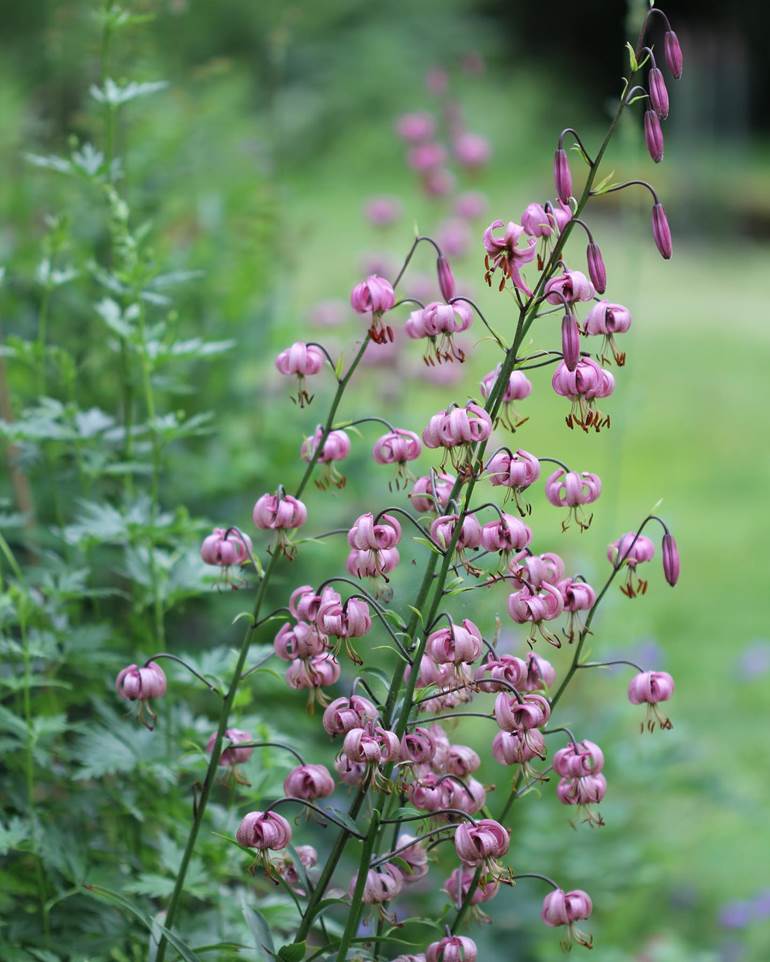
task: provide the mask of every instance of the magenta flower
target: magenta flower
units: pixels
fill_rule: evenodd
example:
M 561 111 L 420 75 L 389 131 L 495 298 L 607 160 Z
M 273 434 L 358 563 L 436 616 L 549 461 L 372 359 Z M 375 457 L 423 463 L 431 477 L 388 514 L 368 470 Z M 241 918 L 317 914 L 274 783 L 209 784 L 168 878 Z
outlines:
M 203 561 L 207 564 L 221 567 L 225 569 L 225 580 L 228 580 L 228 569 L 234 565 L 241 565 L 250 561 L 253 553 L 253 546 L 250 537 L 235 527 L 226 529 L 220 528 L 214 528 L 211 534 L 207 536 L 201 544 L 200 555 Z M 237 587 L 236 583 L 231 583 L 233 587 Z
M 510 842 L 510 836 L 506 829 L 499 823 L 491 819 L 482 819 L 475 823 L 463 822 L 459 824 L 455 832 L 454 839 L 455 850 L 460 859 L 465 865 L 474 866 L 503 857 L 507 853 Z
M 584 821 L 590 825 L 599 827 L 605 824 L 601 815 L 595 807 L 604 799 L 607 786 L 606 777 L 602 774 L 593 774 L 582 777 L 572 778 L 565 777 L 561 778 L 557 786 L 557 796 L 563 804 L 578 807 Z
M 331 484 L 338 488 L 343 488 L 347 480 L 336 468 L 332 462 L 343 460 L 347 457 L 350 451 L 350 441 L 346 432 L 342 430 L 331 430 L 325 439 L 321 450 L 316 460 L 325 466 L 325 473 L 314 482 L 319 489 L 324 490 Z M 310 463 L 316 454 L 324 434 L 324 429 L 319 425 L 313 435 L 306 437 L 300 448 L 300 457 L 306 462 Z
M 435 753 L 435 745 L 431 734 L 428 729 L 421 727 L 416 727 L 402 736 L 400 747 L 400 758 L 404 761 L 410 761 L 417 764 L 429 764 Z
M 600 247 L 592 241 L 590 241 L 586 250 L 587 265 L 590 279 L 597 293 L 602 294 L 605 292 L 607 284 L 607 277 L 605 264 Z
M 365 904 L 379 904 L 390 901 L 400 893 L 404 884 L 404 875 L 398 867 L 390 863 L 385 863 L 369 870 L 366 877 L 362 899 Z M 349 887 L 349 893 L 352 898 L 357 882 L 357 875 L 353 875 Z
M 514 406 L 514 402 L 528 397 L 532 390 L 532 384 L 523 372 L 514 370 L 510 375 L 504 391 L 502 413 L 498 417 L 499 422 L 513 432 L 528 420 L 528 418 L 520 418 Z M 493 392 L 502 367 L 499 365 L 494 370 L 485 375 L 480 384 L 481 393 L 486 401 Z
M 151 661 L 145 665 L 139 666 L 132 664 L 121 670 L 117 676 L 115 683 L 116 691 L 121 698 L 131 701 L 147 702 L 151 699 L 161 697 L 166 694 L 167 683 L 165 674 L 160 666 L 155 661 Z
M 546 213 L 553 227 L 561 233 L 572 218 L 573 214 L 572 209 L 567 202 L 558 201 L 555 206 L 547 202 L 544 206 Z
M 436 238 L 441 248 L 448 254 L 454 257 L 461 258 L 467 254 L 473 240 L 474 235 L 467 221 L 461 218 L 448 218 L 439 225 L 436 234 Z
M 469 775 L 480 767 L 481 761 L 478 753 L 469 746 L 459 745 L 450 745 L 447 752 L 446 763 L 446 768 L 449 773 L 457 776 L 463 778 Z
M 351 305 L 356 312 L 363 315 L 371 314 L 370 336 L 375 343 L 392 342 L 394 338 L 391 326 L 381 324 L 382 315 L 393 308 L 395 301 L 395 292 L 389 281 L 375 273 L 369 276 L 354 287 L 350 297 Z
M 445 197 L 453 192 L 455 184 L 455 179 L 451 172 L 444 168 L 438 167 L 426 171 L 423 175 L 421 181 L 423 189 L 428 196 L 435 197 Z
M 563 948 L 568 949 L 573 941 L 587 948 L 591 948 L 593 943 L 590 935 L 583 932 L 573 924 L 578 921 L 588 919 L 592 912 L 592 902 L 588 894 L 581 890 L 573 890 L 567 893 L 558 887 L 544 898 L 541 916 L 543 922 L 550 927 L 566 926 L 568 930 L 567 938 L 562 944 Z
M 511 732 L 502 729 L 495 735 L 492 745 L 492 753 L 498 763 L 508 766 L 519 764 L 525 767 L 525 773 L 529 773 L 529 762 L 537 758 L 544 761 L 546 754 L 545 737 L 535 728 Z
M 435 121 L 432 115 L 428 113 L 408 113 L 399 117 L 396 123 L 396 133 L 407 143 L 413 144 L 428 140 L 432 137 L 435 131 Z
M 463 407 L 452 406 L 433 416 L 422 434 L 423 443 L 430 448 L 443 447 L 448 451 L 455 467 L 459 470 L 465 466 L 471 446 L 488 438 L 492 430 L 492 421 L 487 411 L 475 402 L 469 402 Z M 454 449 L 459 449 L 459 454 L 455 453 Z
M 482 643 L 482 637 L 480 631 L 473 621 L 465 619 L 459 624 L 454 624 L 450 627 L 440 629 L 433 632 L 427 637 L 426 652 L 438 664 L 451 664 L 470 663 L 476 660 L 480 655 Z
M 327 797 L 332 794 L 335 788 L 334 780 L 324 765 L 318 764 L 305 764 L 295 767 L 286 777 L 283 784 L 285 796 L 310 801 Z
M 285 623 L 276 634 L 273 644 L 276 655 L 283 660 L 292 661 L 297 658 L 306 659 L 321 654 L 326 650 L 327 640 L 314 624 L 299 622 L 295 625 Z
M 457 361 L 462 362 L 465 357 L 464 352 L 455 344 L 454 335 L 467 330 L 472 324 L 472 312 L 469 306 L 462 301 L 451 305 L 438 302 L 431 302 L 424 308 L 412 312 L 405 325 L 405 331 L 410 338 L 415 339 L 427 338 L 431 341 L 424 356 L 425 363 L 431 365 L 437 363 Z
M 292 836 L 291 826 L 285 818 L 276 812 L 253 811 L 247 814 L 241 822 L 236 834 L 236 841 L 244 847 L 255 848 L 262 851 L 269 850 L 278 851 L 284 849 L 290 844 Z
M 482 531 L 481 526 L 474 515 L 466 515 L 463 519 L 460 532 L 456 542 L 455 547 L 461 557 L 465 549 L 477 548 L 481 545 Z M 457 514 L 438 516 L 432 523 L 430 530 L 433 540 L 446 550 L 451 543 L 459 518 Z
M 360 786 L 366 777 L 369 769 L 367 765 L 360 763 L 351 761 L 347 756 L 341 754 L 335 759 L 334 766 L 335 770 L 340 779 L 344 784 L 354 786 Z
M 651 109 L 644 112 L 644 135 L 646 147 L 651 158 L 655 163 L 659 163 L 662 159 L 664 155 L 664 141 L 662 129 L 659 117 L 655 111 Z
M 503 276 L 498 287 L 500 291 L 504 290 L 506 279 L 510 278 L 513 285 L 531 297 L 532 293 L 520 274 L 522 266 L 534 260 L 536 242 L 534 238 L 527 236 L 522 226 L 510 221 L 506 224 L 498 219 L 491 223 L 484 233 L 483 242 L 486 253 L 485 260 L 485 280 L 490 287 L 492 275 L 499 268 Z M 501 227 L 505 228 L 502 238 L 495 237 L 494 231 Z M 526 246 L 522 248 L 518 247 L 519 240 L 524 238 Z
M 396 198 L 385 196 L 381 196 L 372 198 L 365 203 L 364 212 L 367 219 L 374 227 L 388 227 L 398 220 L 402 212 L 402 208 L 400 203 Z
M 494 713 L 498 725 L 503 731 L 512 732 L 520 732 L 543 727 L 549 720 L 551 711 L 549 701 L 544 695 L 537 693 L 529 693 L 522 695 L 521 700 L 514 694 L 506 692 L 500 692 L 495 700 Z
M 454 155 L 458 163 L 463 167 L 469 170 L 476 170 L 486 165 L 491 155 L 491 145 L 485 137 L 468 132 L 464 132 L 455 138 L 453 146 Z
M 432 142 L 416 144 L 409 150 L 408 157 L 408 163 L 411 168 L 419 173 L 427 173 L 442 167 L 446 159 L 446 149 L 438 143 Z
M 482 691 L 488 693 L 494 693 L 504 690 L 508 690 L 505 686 L 511 686 L 518 689 L 523 686 L 526 675 L 526 663 L 521 659 L 515 656 L 502 654 L 496 658 L 490 658 L 477 669 L 476 674 L 477 687 Z M 501 681 L 505 684 L 495 684 Z
M 566 152 L 560 145 L 555 152 L 554 159 L 553 169 L 555 189 L 559 200 L 564 204 L 567 205 L 573 192 L 573 188 L 572 177 Z
M 395 848 L 400 849 L 398 857 L 407 866 L 401 868 L 404 878 L 404 884 L 411 884 L 427 876 L 429 871 L 428 854 L 423 845 L 408 833 L 401 833 L 397 838 Z M 407 848 L 401 848 L 410 842 L 414 843 Z
M 306 390 L 304 386 L 304 378 L 318 374 L 323 366 L 325 358 L 323 351 L 317 346 L 300 342 L 294 342 L 291 346 L 280 353 L 276 358 L 275 365 L 278 371 L 285 376 L 296 376 L 298 383 L 296 400 L 300 407 L 310 403 L 313 397 Z
M 366 728 L 354 728 L 347 732 L 343 741 L 342 752 L 352 761 L 374 766 L 396 761 L 400 758 L 400 743 L 396 734 L 378 725 L 369 722 Z
M 628 532 L 613 542 L 608 546 L 607 557 L 613 566 L 626 566 L 628 570 L 627 582 L 621 586 L 621 590 L 627 597 L 632 598 L 639 594 L 647 593 L 648 581 L 639 578 L 635 578 L 637 566 L 648 562 L 654 557 L 655 550 L 653 542 L 644 535 L 633 532 Z
M 488 208 L 488 202 L 486 196 L 480 192 L 472 191 L 464 193 L 457 197 L 455 204 L 455 213 L 459 216 L 463 217 L 469 220 L 474 220 L 482 216 Z
M 449 896 L 454 904 L 459 908 L 468 896 L 475 874 L 475 869 L 462 866 L 454 869 L 445 883 L 443 889 Z M 500 886 L 500 880 L 490 876 L 485 878 L 482 876 L 473 893 L 470 904 L 474 906 L 489 901 L 498 893 Z
M 416 480 L 409 497 L 412 505 L 416 511 L 424 513 L 432 511 L 445 510 L 448 504 L 450 496 L 456 480 L 451 474 L 434 472 L 430 475 L 422 476 Z
M 672 677 L 668 672 L 654 671 L 636 673 L 629 683 L 628 692 L 629 701 L 635 705 L 648 704 L 646 720 L 641 724 L 641 730 L 653 731 L 656 721 L 661 729 L 672 729 L 672 722 L 657 709 L 659 703 L 670 699 L 674 693 L 675 685 Z
M 521 686 L 525 691 L 532 692 L 552 687 L 556 679 L 556 670 L 549 661 L 531 650 L 527 656 L 526 669 L 526 677 Z
M 530 624 L 530 642 L 534 643 L 537 632 L 550 644 L 558 648 L 562 645 L 558 638 L 544 627 L 544 622 L 550 621 L 558 617 L 563 612 L 563 599 L 561 593 L 556 586 L 544 582 L 538 591 L 525 587 L 509 595 L 507 604 L 509 614 L 513 621 L 519 624 Z
M 492 486 L 504 486 L 510 489 L 520 513 L 524 514 L 530 512 L 528 506 L 524 506 L 519 499 L 519 495 L 534 483 L 540 477 L 540 463 L 534 455 L 522 449 L 518 449 L 512 453 L 505 449 L 495 453 L 486 464 L 486 474 Z
M 320 689 L 331 686 L 339 680 L 341 669 L 339 662 L 332 652 L 324 652 L 307 659 L 296 659 L 291 662 L 286 673 L 286 679 L 288 686 L 296 690 L 307 690 L 309 694 L 309 703 L 310 707 L 317 700 L 320 704 L 325 704 L 325 698 Z
M 572 518 L 581 530 L 586 530 L 590 525 L 593 515 L 587 515 L 582 509 L 583 505 L 594 503 L 602 493 L 601 479 L 596 474 L 589 472 L 569 472 L 560 467 L 549 476 L 546 482 L 545 491 L 548 502 L 557 507 L 565 507 L 569 508 L 568 517 L 562 523 L 562 531 L 567 529 Z
M 307 519 L 307 511 L 303 503 L 293 496 L 284 494 L 268 494 L 261 495 L 255 504 L 252 515 L 256 527 L 265 530 L 294 529 L 302 526 Z
M 573 270 L 551 278 L 546 284 L 544 290 L 547 301 L 552 304 L 574 303 L 575 302 L 592 300 L 596 293 L 593 286 L 589 280 L 582 272 Z
M 530 203 L 521 216 L 521 224 L 525 232 L 532 237 L 537 237 L 548 238 L 552 235 L 554 228 L 543 205 L 536 203 Z
M 595 304 L 587 316 L 585 322 L 585 333 L 589 335 L 603 335 L 601 360 L 606 362 L 605 352 L 609 349 L 617 364 L 621 367 L 625 362 L 625 353 L 619 352 L 614 339 L 615 335 L 627 332 L 631 325 L 632 320 L 631 311 L 622 305 L 602 300 Z
M 436 812 L 451 807 L 453 797 L 452 784 L 451 780 L 440 780 L 439 776 L 430 772 L 426 772 L 408 786 L 408 794 L 410 802 L 418 809 L 428 812 Z
M 400 563 L 400 554 L 395 547 L 378 551 L 373 551 L 353 549 L 349 552 L 346 562 L 346 569 L 353 577 L 378 579 L 387 577 Z
M 602 771 L 604 764 L 604 755 L 599 746 L 588 740 L 583 740 L 579 742 L 571 742 L 565 747 L 559 750 L 554 754 L 552 764 L 555 772 L 565 778 L 578 778 L 591 775 L 595 775 Z
M 518 587 L 536 589 L 540 588 L 544 583 L 555 585 L 563 578 L 565 569 L 564 562 L 556 553 L 547 552 L 540 555 L 529 555 L 519 558 L 514 558 L 509 565 L 509 571 L 514 577 L 514 582 Z
M 670 228 L 663 205 L 657 201 L 652 208 L 652 227 L 653 237 L 657 248 L 661 255 L 665 259 L 670 259 L 672 255 L 672 238 Z
M 477 947 L 473 940 L 465 936 L 446 936 L 438 941 L 431 943 L 426 950 L 425 956 L 426 962 L 476 962 L 477 954 Z
M 324 711 L 322 722 L 326 732 L 331 735 L 345 734 L 353 728 L 364 728 L 367 723 L 376 721 L 378 717 L 378 712 L 375 706 L 367 699 L 357 695 L 352 695 L 348 698 L 340 697 L 331 702 Z
M 316 594 L 312 586 L 304 585 L 295 589 L 290 596 L 288 607 L 291 613 L 298 621 L 315 622 L 321 604 L 332 599 L 340 601 L 340 596 L 334 589 L 329 586 L 324 587 L 320 595 Z
M 568 625 L 565 633 L 569 641 L 573 640 L 576 630 L 582 630 L 578 616 L 580 611 L 589 611 L 594 605 L 596 601 L 596 591 L 586 582 L 568 578 L 558 582 L 558 587 L 562 595 L 564 603 L 564 610 L 569 613 Z
M 317 613 L 316 623 L 324 634 L 343 639 L 365 636 L 371 629 L 372 624 L 368 605 L 364 600 L 357 598 L 351 598 L 344 602 L 337 599 L 331 599 L 321 604 Z
M 375 551 L 394 547 L 399 543 L 401 536 L 401 526 L 397 519 L 392 515 L 386 513 L 380 514 L 380 519 L 376 524 L 372 512 L 367 512 L 356 519 L 349 531 L 347 536 L 349 545 L 354 549 Z
M 519 519 L 509 514 L 503 514 L 495 520 L 487 523 L 482 528 L 481 544 L 487 551 L 500 553 L 504 557 L 515 551 L 520 551 L 528 546 L 531 541 L 532 535 L 531 529 Z
M 253 753 L 253 747 L 237 747 L 239 743 L 254 741 L 253 737 L 249 732 L 235 728 L 227 728 L 224 733 L 224 739 L 229 745 L 221 752 L 218 764 L 231 766 L 247 762 Z M 211 754 L 217 739 L 217 734 L 213 733 L 208 740 L 206 747 L 207 753 Z
M 552 387 L 558 395 L 568 398 L 572 403 L 571 413 L 566 417 L 566 423 L 571 428 L 575 423 L 586 432 L 592 427 L 597 431 L 610 424 L 609 416 L 603 417 L 595 406 L 595 400 L 607 397 L 613 393 L 615 381 L 611 372 L 603 369 L 590 357 L 581 357 L 574 372 L 570 372 L 563 362 L 558 365 L 552 377 Z

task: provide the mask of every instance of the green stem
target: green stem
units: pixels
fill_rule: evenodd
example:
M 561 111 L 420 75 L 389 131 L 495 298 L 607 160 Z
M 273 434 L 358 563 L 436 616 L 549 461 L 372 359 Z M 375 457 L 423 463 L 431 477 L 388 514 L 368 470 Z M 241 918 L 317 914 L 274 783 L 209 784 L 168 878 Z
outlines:
M 351 906 L 337 954 L 337 962 L 342 962 L 346 957 L 349 945 L 357 930 L 363 905 L 363 895 L 369 869 L 370 860 L 377 840 L 380 821 L 380 811 L 375 808 L 372 814 L 369 831 L 363 846 L 359 863 L 358 873 Z

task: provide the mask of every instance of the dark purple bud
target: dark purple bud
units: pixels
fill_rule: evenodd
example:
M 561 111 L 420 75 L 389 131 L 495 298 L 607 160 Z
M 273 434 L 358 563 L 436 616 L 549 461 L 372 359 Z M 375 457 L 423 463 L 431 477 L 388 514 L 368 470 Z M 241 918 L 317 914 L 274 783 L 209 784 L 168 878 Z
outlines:
M 669 98 L 663 75 L 660 69 L 656 67 L 652 67 L 649 72 L 648 77 L 648 90 L 650 103 L 653 109 L 661 119 L 667 119 L 669 112 Z
M 661 255 L 665 259 L 670 259 L 672 255 L 672 237 L 668 221 L 663 206 L 660 202 L 656 202 L 653 207 L 652 212 L 652 230 L 655 243 Z
M 576 318 L 574 314 L 568 312 L 563 317 L 561 330 L 562 344 L 562 350 L 564 363 L 568 371 L 573 372 L 576 370 L 580 356 L 579 332 Z
M 601 251 L 598 245 L 591 241 L 587 247 L 587 263 L 589 275 L 592 283 L 597 293 L 602 294 L 606 291 L 607 278 L 606 274 L 606 270 Z
M 664 142 L 661 124 L 657 114 L 654 110 L 650 109 L 645 112 L 644 119 L 644 130 L 645 142 L 649 153 L 654 162 L 658 163 L 662 160 L 664 151 Z
M 662 544 L 662 558 L 664 574 L 667 582 L 673 587 L 677 584 L 680 572 L 680 557 L 676 541 L 667 530 L 663 537 Z
M 445 301 L 449 302 L 455 295 L 456 286 L 454 276 L 450 265 L 447 259 L 442 255 L 437 258 L 437 268 L 438 282 L 441 294 Z
M 676 33 L 672 30 L 668 30 L 665 34 L 664 39 L 664 46 L 666 62 L 671 73 L 675 79 L 681 79 L 683 68 L 683 57 L 681 47 Z
M 554 162 L 554 179 L 556 192 L 558 197 L 564 204 L 568 203 L 573 191 L 572 178 L 567 156 L 566 151 L 560 147 L 555 151 Z

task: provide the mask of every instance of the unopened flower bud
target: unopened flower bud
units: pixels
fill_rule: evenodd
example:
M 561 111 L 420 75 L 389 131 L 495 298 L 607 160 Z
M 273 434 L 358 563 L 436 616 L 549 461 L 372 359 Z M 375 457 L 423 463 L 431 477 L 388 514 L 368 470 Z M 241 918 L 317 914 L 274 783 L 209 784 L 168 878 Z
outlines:
M 663 206 L 660 202 L 656 202 L 653 207 L 652 212 L 652 230 L 655 243 L 661 255 L 665 259 L 670 259 L 672 255 L 672 239 L 669 224 Z
M 561 327 L 562 349 L 565 367 L 571 372 L 576 369 L 580 356 L 580 351 L 579 332 L 577 322 L 575 315 L 571 313 L 566 313 L 563 318 Z
M 606 291 L 607 278 L 606 269 L 601 251 L 597 244 L 592 241 L 588 244 L 586 253 L 588 270 L 590 279 L 597 293 L 601 294 Z
M 683 57 L 681 47 L 676 33 L 672 30 L 667 30 L 664 36 L 664 48 L 667 65 L 671 73 L 675 79 L 681 79 L 683 68 Z
M 645 112 L 644 119 L 644 134 L 646 146 L 649 153 L 654 162 L 658 163 L 662 160 L 664 152 L 664 142 L 661 124 L 658 115 L 654 110 L 650 109 Z
M 648 77 L 648 88 L 650 104 L 657 115 L 662 119 L 667 119 L 669 112 L 669 98 L 663 75 L 658 67 L 652 67 L 649 72 Z
M 439 289 L 444 300 L 448 302 L 455 296 L 456 286 L 454 276 L 450 265 L 447 259 L 442 255 L 437 258 L 437 270 Z
M 562 147 L 558 147 L 555 153 L 554 160 L 554 180 L 556 192 L 558 197 L 563 203 L 567 204 L 573 192 L 572 177 L 566 152 Z
M 677 584 L 680 572 L 680 556 L 676 542 L 672 535 L 667 531 L 664 535 L 662 542 L 662 557 L 664 574 L 667 582 L 673 587 Z

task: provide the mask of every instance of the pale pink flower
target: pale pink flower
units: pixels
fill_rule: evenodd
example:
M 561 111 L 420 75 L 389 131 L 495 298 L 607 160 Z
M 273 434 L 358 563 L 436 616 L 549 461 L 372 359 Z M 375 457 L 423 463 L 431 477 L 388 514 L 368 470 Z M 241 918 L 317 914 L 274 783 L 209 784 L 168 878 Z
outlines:
M 287 623 L 280 628 L 275 637 L 273 644 L 276 655 L 283 660 L 292 661 L 297 658 L 306 659 L 320 654 L 325 650 L 327 641 L 326 637 L 320 633 L 315 624 L 299 622 L 294 625 Z
M 255 811 L 247 814 L 242 820 L 236 834 L 236 839 L 240 845 L 261 850 L 282 850 L 290 844 L 292 836 L 291 826 L 284 817 L 275 812 L 267 812 Z
M 431 943 L 426 950 L 425 957 L 427 962 L 476 962 L 477 954 L 477 947 L 473 940 L 465 936 L 446 936 L 438 941 Z
M 592 902 L 590 896 L 582 890 L 573 890 L 565 893 L 560 887 L 549 893 L 544 899 L 541 914 L 542 921 L 550 927 L 567 926 L 568 930 L 567 940 L 563 944 L 563 948 L 568 948 L 573 941 L 588 948 L 592 948 L 592 937 L 573 926 L 576 921 L 588 919 L 592 912 Z
M 428 140 L 432 137 L 435 131 L 435 121 L 432 115 L 428 113 L 423 112 L 419 113 L 408 113 L 400 116 L 396 123 L 396 133 L 404 140 L 409 143 L 417 143 Z
M 460 859 L 464 864 L 475 866 L 487 861 L 500 858 L 507 853 L 510 842 L 509 832 L 499 823 L 491 819 L 482 819 L 475 823 L 463 822 L 456 829 L 454 839 L 455 849 Z
M 353 728 L 363 728 L 369 722 L 377 721 L 378 712 L 375 706 L 366 698 L 353 694 L 349 698 L 341 697 L 334 700 L 325 709 L 322 721 L 325 731 L 331 735 L 345 734 Z
M 673 695 L 675 687 L 674 681 L 670 673 L 659 671 L 637 673 L 629 682 L 628 693 L 629 701 L 634 705 L 647 704 L 648 708 L 646 722 L 642 722 L 642 730 L 646 727 L 651 732 L 654 728 L 656 721 L 662 729 L 670 729 L 672 725 L 671 721 L 658 710 L 657 705 L 661 702 L 669 700 Z
M 548 478 L 545 485 L 545 491 L 548 501 L 556 507 L 568 507 L 568 517 L 562 523 L 562 530 L 566 530 L 572 518 L 582 531 L 589 527 L 593 516 L 581 511 L 582 507 L 597 500 L 602 490 L 601 481 L 597 474 L 589 472 L 570 472 L 559 466 Z
M 614 338 L 616 334 L 625 333 L 630 329 L 632 317 L 629 310 L 622 305 L 605 301 L 598 301 L 586 317 L 584 328 L 585 332 L 590 335 L 603 335 L 602 357 L 608 348 L 618 365 L 622 366 L 625 361 L 625 354 L 617 350 Z
M 435 472 L 430 475 L 419 477 L 415 482 L 409 497 L 412 505 L 417 512 L 433 512 L 446 509 L 456 480 L 454 476 L 446 473 Z
M 593 286 L 587 277 L 581 271 L 565 271 L 563 274 L 553 277 L 546 283 L 544 291 L 548 302 L 554 304 L 572 303 L 580 301 L 587 301 L 592 300 L 596 293 Z
M 362 899 L 365 904 L 379 904 L 389 901 L 397 896 L 402 890 L 404 883 L 404 876 L 400 869 L 391 863 L 386 863 L 369 870 L 366 877 Z M 352 897 L 357 883 L 357 875 L 353 875 L 349 887 L 349 893 Z
M 271 494 L 267 493 L 261 496 L 255 504 L 252 514 L 253 520 L 256 527 L 265 530 L 281 530 L 299 528 L 307 521 L 307 511 L 303 502 L 288 494 Z
M 492 152 L 490 143 L 485 137 L 469 132 L 464 132 L 455 138 L 453 146 L 454 155 L 458 163 L 466 169 L 475 170 L 485 166 L 488 162 Z
M 253 737 L 249 732 L 235 728 L 227 728 L 224 733 L 224 748 L 221 752 L 218 764 L 231 766 L 247 762 L 253 753 L 253 747 L 237 747 L 239 743 L 254 741 Z M 217 739 L 217 733 L 213 733 L 208 740 L 206 747 L 207 753 L 211 754 Z
M 514 693 L 502 692 L 497 695 L 494 706 L 494 715 L 499 727 L 504 731 L 513 732 L 527 731 L 537 728 L 542 728 L 548 721 L 550 717 L 550 703 L 546 697 L 538 693 L 528 693 L 523 695 L 520 700 Z
M 145 665 L 139 666 L 132 664 L 122 669 L 117 676 L 115 684 L 116 691 L 121 698 L 131 701 L 145 701 L 165 695 L 167 687 L 166 676 L 161 667 L 155 661 L 151 661 Z
M 327 797 L 332 794 L 335 788 L 334 780 L 324 765 L 318 764 L 305 764 L 295 767 L 286 777 L 283 784 L 285 796 L 310 801 Z

